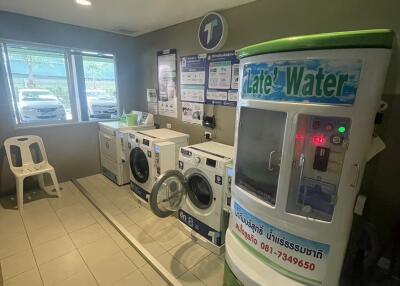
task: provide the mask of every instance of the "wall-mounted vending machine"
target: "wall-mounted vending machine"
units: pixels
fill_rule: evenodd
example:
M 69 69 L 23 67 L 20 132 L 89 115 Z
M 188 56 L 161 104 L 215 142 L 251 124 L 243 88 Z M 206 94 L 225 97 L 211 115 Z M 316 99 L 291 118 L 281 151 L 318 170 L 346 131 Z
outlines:
M 240 98 L 237 113 L 230 224 L 226 236 L 226 256 L 225 285 L 338 285 L 341 269 L 352 224 L 353 210 L 366 162 L 366 153 L 370 146 L 374 125 L 374 119 L 379 105 L 391 52 L 393 32 L 389 30 L 366 30 L 314 35 L 275 40 L 241 49 L 237 52 L 240 59 Z

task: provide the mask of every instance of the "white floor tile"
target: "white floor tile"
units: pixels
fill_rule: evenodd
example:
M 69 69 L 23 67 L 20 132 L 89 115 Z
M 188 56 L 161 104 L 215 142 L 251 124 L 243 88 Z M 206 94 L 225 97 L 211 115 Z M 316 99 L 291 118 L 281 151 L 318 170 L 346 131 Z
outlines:
M 141 266 L 140 270 L 142 273 L 150 283 L 151 285 L 156 286 L 161 286 L 168 285 L 166 281 L 149 265 L 146 265 L 142 267 Z
M 188 240 L 168 251 L 172 255 L 187 268 L 189 269 L 196 265 L 198 263 L 203 259 L 212 253 L 191 240 Z
M 87 264 L 90 266 L 95 264 L 98 262 L 103 260 L 120 251 L 120 249 L 116 243 L 108 236 L 103 238 L 102 238 L 95 242 L 91 243 L 79 248 L 79 251 Z
M 181 283 L 184 286 L 205 286 L 205 284 L 199 279 L 189 271 L 188 271 L 181 276 L 177 278 Z M 214 285 L 217 286 L 222 286 L 222 284 L 220 285 Z
M 93 242 L 95 242 L 104 237 L 108 236 L 108 235 L 102 227 L 97 223 L 95 223 L 85 228 L 72 232 L 69 234 L 73 241 L 75 245 L 79 248 L 83 247 L 83 246 Z
M 141 267 L 147 264 L 147 261 L 143 258 L 141 254 L 134 249 L 134 248 L 130 246 L 131 247 L 124 248 L 123 251 L 125 254 L 131 261 L 135 266 L 140 267 Z
M 31 250 L 29 249 L 17 253 L 13 255 L 6 258 L 0 260 L 1 264 L 3 279 L 6 280 L 11 278 L 17 275 L 27 271 L 35 267 L 36 267 L 35 261 Z
M 224 264 L 220 257 L 214 254 L 212 254 L 207 257 L 194 266 L 190 271 L 193 274 L 198 278 L 205 284 L 208 286 L 223 285 Z
M 26 285 L 33 286 L 43 286 L 42 281 L 38 270 L 36 267 L 32 269 L 22 273 L 10 279 L 4 281 L 4 286 L 28 286 Z
M 98 285 L 95 279 L 89 270 L 85 269 L 84 270 L 79 272 L 60 282 L 55 284 L 55 286 L 94 286 Z
M 138 270 L 135 270 L 135 271 L 124 277 L 120 280 L 116 282 L 113 286 L 131 286 L 135 285 L 142 286 L 151 286 L 150 282 L 146 279 L 144 275 Z
M 95 278 L 97 282 L 101 285 L 111 285 L 116 282 L 120 280 L 125 276 L 137 269 L 137 268 L 122 252 L 118 252 L 105 259 L 100 261 L 94 264 L 89 266 L 89 267 Z
M 70 252 L 76 249 L 71 240 L 68 236 L 63 236 L 50 241 L 49 241 L 38 246 L 33 248 L 33 251 L 38 265 L 40 265 Z
M 178 277 L 180 276 L 188 270 L 186 267 L 177 260 L 170 254 L 168 253 L 164 253 L 164 254 L 158 257 L 157 258 L 157 259 L 165 268 L 168 271 L 173 275 L 176 277 Z
M 72 252 L 52 260 L 44 264 L 38 266 L 44 283 L 46 285 L 53 285 L 69 278 L 75 274 L 85 269 L 87 269 L 85 264 L 81 257 L 77 251 Z
M 4 258 L 11 255 L 15 254 L 23 250 L 25 250 L 30 249 L 30 245 L 27 237 L 26 234 L 25 234 L 14 237 L 12 236 L 1 238 L 0 241 L 0 259 Z
M 55 239 L 66 235 L 67 234 L 62 224 L 56 224 L 54 225 L 46 226 L 42 228 L 31 230 L 28 233 L 29 239 L 31 243 L 34 247 L 44 243 Z

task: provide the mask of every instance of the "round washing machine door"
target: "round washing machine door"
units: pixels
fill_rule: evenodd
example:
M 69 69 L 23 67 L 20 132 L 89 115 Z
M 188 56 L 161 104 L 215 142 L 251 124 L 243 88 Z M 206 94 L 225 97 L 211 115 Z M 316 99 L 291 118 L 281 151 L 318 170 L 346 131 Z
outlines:
M 148 161 L 146 155 L 143 150 L 138 147 L 136 147 L 131 150 L 130 155 L 130 168 L 133 176 L 137 181 L 141 183 L 145 183 L 148 180 L 149 176 L 149 166 Z
M 188 176 L 187 180 L 189 189 L 188 196 L 190 200 L 193 205 L 200 209 L 208 209 L 211 205 L 214 199 L 213 192 L 212 188 L 208 180 L 202 173 L 198 172 L 193 172 Z
M 170 170 L 160 176 L 159 177 L 153 186 L 150 196 L 149 202 L 152 212 L 159 217 L 163 218 L 169 216 L 173 214 L 181 208 L 185 202 L 188 191 L 188 183 L 182 173 L 176 170 Z

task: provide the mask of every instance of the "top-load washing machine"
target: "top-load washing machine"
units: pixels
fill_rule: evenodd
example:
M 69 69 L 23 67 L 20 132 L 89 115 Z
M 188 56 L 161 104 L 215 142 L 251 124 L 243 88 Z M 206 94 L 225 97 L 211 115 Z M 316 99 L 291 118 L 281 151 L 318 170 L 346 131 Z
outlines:
M 178 156 L 180 147 L 189 145 L 189 135 L 184 133 L 179 132 L 168 129 L 153 129 L 155 130 L 137 131 L 130 131 L 128 137 L 129 160 L 130 170 L 131 189 L 135 196 L 140 202 L 144 202 L 147 207 L 150 193 L 158 176 L 168 170 L 176 170 L 178 166 Z
M 224 251 L 225 232 L 228 225 L 229 213 L 224 211 L 224 203 L 229 186 L 227 169 L 232 160 L 233 154 L 233 147 L 231 146 L 211 141 L 181 148 L 179 156 L 179 170 L 170 170 L 162 174 L 155 183 L 150 196 L 150 207 L 155 214 L 160 217 L 166 217 L 174 214 L 178 211 L 178 218 L 190 232 L 192 236 L 203 246 L 213 252 L 219 254 Z
M 154 123 L 153 115 L 147 112 L 133 111 L 133 113 L 137 113 L 138 117 L 138 122 L 137 126 L 129 126 L 118 121 L 113 121 L 99 122 L 99 134 L 101 166 L 102 173 L 108 178 L 118 185 L 123 185 L 129 183 L 129 164 L 126 157 L 127 153 L 127 141 L 128 137 L 126 132 L 130 130 L 146 130 L 155 128 Z

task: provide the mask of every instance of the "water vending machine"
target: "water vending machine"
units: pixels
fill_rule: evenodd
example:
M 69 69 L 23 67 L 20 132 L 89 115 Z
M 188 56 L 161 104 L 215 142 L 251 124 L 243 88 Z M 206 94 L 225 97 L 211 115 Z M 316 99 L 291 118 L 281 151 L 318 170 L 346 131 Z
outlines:
M 237 53 L 240 60 L 240 99 L 237 110 L 234 165 L 234 175 L 231 188 L 231 212 L 229 229 L 226 235 L 226 263 L 224 281 L 225 285 L 338 285 L 341 269 L 352 224 L 353 210 L 356 201 L 373 132 L 375 118 L 379 105 L 391 52 L 393 32 L 389 30 L 366 30 L 358 31 L 312 35 L 276 40 L 240 49 Z

